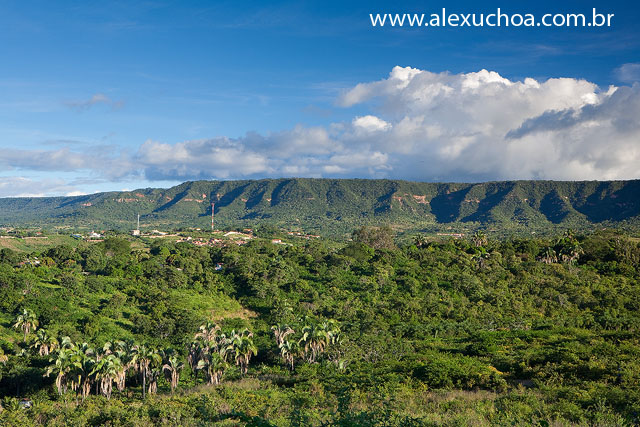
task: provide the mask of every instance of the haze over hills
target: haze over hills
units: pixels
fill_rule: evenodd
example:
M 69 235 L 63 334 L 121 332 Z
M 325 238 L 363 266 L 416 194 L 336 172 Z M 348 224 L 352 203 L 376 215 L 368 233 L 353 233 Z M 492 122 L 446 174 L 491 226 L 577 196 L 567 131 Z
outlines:
M 203 181 L 187 182 L 168 189 L 144 189 L 122 192 L 108 192 L 74 197 L 0 198 L 0 224 L 4 226 L 41 226 L 49 228 L 59 226 L 128 230 L 135 228 L 136 215 L 141 214 L 141 228 L 210 227 L 211 202 L 215 202 L 215 228 L 241 227 L 268 224 L 341 238 L 360 225 L 390 224 L 400 230 L 435 232 L 449 230 L 470 231 L 477 228 L 497 229 L 506 233 L 542 233 L 567 228 L 583 229 L 614 226 L 637 227 L 640 223 L 640 181 L 592 181 L 570 182 L 548 181 L 513 181 L 478 183 L 427 183 L 392 180 L 327 179 L 292 178 L 236 181 Z

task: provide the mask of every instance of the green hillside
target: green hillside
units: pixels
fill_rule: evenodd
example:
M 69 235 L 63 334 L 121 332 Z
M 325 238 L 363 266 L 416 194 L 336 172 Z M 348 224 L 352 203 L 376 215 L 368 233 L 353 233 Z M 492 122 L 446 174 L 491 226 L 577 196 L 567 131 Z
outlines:
M 66 226 L 126 230 L 134 228 L 136 216 L 140 213 L 142 228 L 210 227 L 211 201 L 215 202 L 215 220 L 217 228 L 255 226 L 264 223 L 336 237 L 345 236 L 355 228 L 363 225 L 383 223 L 391 224 L 398 230 L 434 232 L 469 232 L 478 228 L 497 229 L 505 233 L 549 233 L 570 227 L 583 230 L 598 227 L 636 227 L 640 222 L 640 180 L 599 182 L 515 181 L 479 183 L 425 183 L 394 180 L 324 179 L 291 178 L 250 181 L 205 181 L 187 182 L 168 189 L 143 189 L 125 192 L 111 192 L 75 197 L 11 198 L 0 199 L 0 224 L 6 226 L 38 226 L 51 227 Z

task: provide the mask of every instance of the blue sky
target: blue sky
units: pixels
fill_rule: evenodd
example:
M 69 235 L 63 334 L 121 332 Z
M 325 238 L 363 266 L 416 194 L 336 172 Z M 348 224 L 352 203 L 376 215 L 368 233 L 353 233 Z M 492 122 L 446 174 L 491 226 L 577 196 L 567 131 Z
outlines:
M 235 179 L 289 176 L 389 178 L 441 181 L 511 179 L 636 179 L 640 164 L 640 88 L 640 7 L 632 2 L 521 2 L 513 4 L 466 2 L 317 2 L 161 1 L 133 2 L 3 1 L 0 5 L 0 171 L 0 196 L 81 194 L 98 191 L 167 186 L 190 179 Z M 582 13 L 590 17 L 593 9 L 614 15 L 610 28 L 372 28 L 369 13 L 439 13 L 444 6 L 451 13 L 494 13 L 499 6 L 504 13 Z

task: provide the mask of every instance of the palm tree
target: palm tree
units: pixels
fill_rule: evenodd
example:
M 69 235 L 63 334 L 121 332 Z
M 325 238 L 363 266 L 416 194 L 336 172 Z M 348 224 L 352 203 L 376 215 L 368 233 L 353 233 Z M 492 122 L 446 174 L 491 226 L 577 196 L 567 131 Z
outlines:
M 207 351 L 214 352 L 219 352 L 222 356 L 226 358 L 226 353 L 228 350 L 229 345 L 231 341 L 231 337 L 229 337 L 224 333 L 222 333 L 220 328 L 216 324 L 213 329 L 209 329 L 208 335 L 204 336 L 201 340 L 203 347 L 203 349 L 206 353 Z M 195 336 L 198 338 L 198 335 Z
M 295 342 L 287 340 L 287 336 L 295 333 L 295 330 L 288 325 L 275 325 L 271 327 L 275 337 L 277 346 L 280 350 L 281 356 L 287 365 L 289 365 L 291 370 L 293 370 L 295 354 L 298 352 L 298 347 Z
M 490 255 L 484 248 L 480 247 L 480 250 L 476 249 L 477 253 L 473 255 L 472 260 L 476 263 L 476 267 L 479 269 L 484 269 L 486 266 L 487 261 L 490 257 Z
M 199 327 L 199 332 L 196 333 L 193 340 L 188 348 L 187 361 L 194 376 L 194 380 L 197 382 L 198 373 L 201 369 L 198 367 L 200 361 L 204 358 L 207 353 L 219 351 L 221 348 L 226 350 L 227 341 L 226 336 L 220 333 L 221 329 L 218 325 L 211 322 L 207 322 Z
M 579 259 L 579 258 L 584 252 L 578 240 L 575 236 L 575 234 L 571 229 L 567 229 L 562 238 L 558 239 L 554 247 L 560 261 L 572 264 Z
M 198 361 L 197 369 L 205 371 L 209 384 L 219 385 L 225 370 L 228 368 L 228 364 L 222 355 L 217 352 L 203 354 L 205 355 Z
M 476 247 L 480 247 L 486 245 L 488 241 L 486 234 L 482 231 L 478 229 L 472 237 L 472 241 Z
M 50 359 L 51 364 L 47 369 L 44 375 L 48 377 L 51 373 L 56 372 L 56 379 L 55 383 L 59 394 L 65 393 L 69 385 L 72 391 L 80 392 L 83 401 L 89 395 L 92 379 L 93 372 L 96 362 L 94 355 L 94 350 L 86 343 L 79 345 L 71 342 L 68 337 L 63 337 L 63 344 L 57 352 L 57 357 Z
M 167 349 L 162 352 L 164 365 L 163 363 L 162 369 L 165 375 L 165 378 L 169 381 L 172 394 L 178 386 L 180 375 L 180 373 L 184 367 L 184 363 L 180 361 L 174 349 Z
M 285 324 L 286 325 L 274 325 L 270 328 L 273 331 L 277 346 L 280 347 L 288 335 L 295 333 L 295 332 L 290 326 Z
M 98 350 L 97 354 L 99 354 L 100 358 L 101 358 L 108 355 L 113 354 L 114 351 L 116 347 L 115 343 L 107 341 L 105 343 L 102 348 Z
M 428 242 L 425 236 L 423 235 L 419 235 L 415 237 L 413 242 L 416 247 L 420 248 L 426 246 Z
M 100 391 L 109 400 L 111 396 L 114 381 L 117 384 L 120 378 L 120 373 L 122 369 L 122 360 L 116 355 L 111 353 L 102 357 L 95 365 L 90 375 L 94 375 L 96 380 L 100 385 Z
M 102 348 L 97 348 L 95 351 L 95 360 L 97 366 L 101 360 L 111 353 L 111 346 L 112 346 L 111 342 L 106 342 Z M 101 384 L 97 377 L 97 372 L 95 372 L 95 366 L 91 374 L 95 380 L 95 393 L 96 395 L 100 394 L 100 390 Z
M 328 338 L 327 345 L 332 344 L 332 345 L 338 343 L 340 340 L 340 335 L 341 331 L 338 322 L 332 319 L 325 322 L 323 322 L 320 326 Z
M 72 369 L 70 374 L 71 380 L 71 385 L 73 390 L 79 390 L 83 401 L 89 395 L 93 378 L 91 374 L 96 363 L 95 350 L 86 343 L 82 343 L 81 345 L 75 346 L 72 350 L 71 361 L 72 359 Z
M 162 372 L 162 368 L 154 363 L 150 367 L 148 377 L 148 390 L 147 390 L 149 394 L 157 394 L 157 382 Z
M 33 330 L 35 330 L 39 324 L 37 317 L 34 312 L 30 310 L 25 308 L 22 313 L 17 316 L 15 323 L 13 326 L 14 328 L 23 330 L 24 335 L 23 342 L 26 342 L 27 335 Z
M 216 337 L 221 329 L 218 325 L 211 322 L 207 322 L 206 324 L 200 326 L 199 332 L 195 334 L 195 339 L 200 339 L 207 342 L 215 341 Z
M 295 355 L 299 352 L 299 348 L 298 344 L 294 341 L 290 341 L 285 339 L 279 346 L 281 356 L 285 362 L 290 368 L 292 372 L 294 368 Z
M 204 354 L 203 349 L 199 340 L 194 340 L 189 345 L 187 357 L 187 361 L 191 369 L 194 376 L 194 381 L 197 382 L 198 366 L 199 361 L 201 360 Z
M 558 261 L 557 255 L 555 250 L 550 247 L 546 247 L 541 256 L 537 258 L 542 262 L 546 264 L 551 264 Z
M 45 329 L 39 329 L 34 336 L 33 341 L 31 347 L 37 349 L 40 356 L 45 356 L 49 354 L 57 349 L 59 345 L 58 340 L 54 337 L 50 337 Z
M 161 358 L 158 352 L 143 345 L 133 347 L 132 360 L 132 366 L 136 367 L 139 373 L 141 374 L 143 382 L 142 391 L 142 398 L 146 399 L 146 387 L 147 379 L 151 378 L 153 366 L 161 363 Z
M 74 344 L 69 336 L 65 336 L 61 338 L 60 343 L 60 349 L 69 349 L 74 347 L 76 345 Z
M 127 371 L 134 366 L 133 357 L 136 345 L 133 340 L 129 340 L 123 341 L 122 340 L 114 342 L 114 348 L 113 352 L 119 357 L 122 363 L 118 374 L 117 387 L 119 392 L 125 391 Z
M 61 395 L 65 393 L 67 389 L 70 373 L 73 367 L 72 354 L 73 356 L 74 351 L 68 348 L 62 348 L 58 351 L 56 359 L 52 358 L 50 360 L 52 364 L 48 366 L 44 375 L 44 376 L 48 377 L 51 373 L 56 372 L 56 377 L 55 383 L 58 393 Z
M 303 326 L 302 334 L 302 338 L 299 340 L 298 345 L 303 344 L 303 353 L 305 357 L 310 363 L 314 363 L 319 355 L 323 352 L 329 338 L 325 332 L 314 324 Z
M 584 252 L 580 244 L 577 240 L 574 240 L 566 243 L 561 249 L 559 253 L 563 262 L 566 262 L 572 265 Z
M 304 357 L 311 363 L 314 363 L 319 355 L 324 352 L 328 345 L 337 343 L 340 338 L 340 330 L 338 324 L 333 320 L 332 320 L 319 324 L 311 323 L 305 326 L 302 331 L 302 338 L 298 341 L 298 345 L 303 344 L 302 348 Z
M 241 372 L 246 375 L 248 369 L 248 365 L 252 356 L 253 355 L 257 355 L 257 348 L 252 340 L 253 334 L 246 328 L 239 334 L 235 333 L 235 331 L 232 331 L 231 336 L 230 343 L 228 347 L 230 353 L 232 353 L 235 360 L 236 365 L 240 366 Z

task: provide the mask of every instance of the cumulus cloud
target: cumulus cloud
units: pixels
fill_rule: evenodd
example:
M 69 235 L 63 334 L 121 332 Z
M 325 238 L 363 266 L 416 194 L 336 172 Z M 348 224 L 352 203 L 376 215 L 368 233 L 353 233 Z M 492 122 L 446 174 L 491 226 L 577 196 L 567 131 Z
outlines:
M 371 115 L 365 115 L 367 116 L 357 117 L 353 120 L 353 125 L 355 129 L 367 133 L 371 133 L 375 132 L 388 130 L 391 126 L 389 123 L 375 116 Z
M 602 89 L 586 80 L 567 78 L 539 81 L 529 78 L 522 81 L 511 81 L 494 72 L 485 70 L 459 74 L 437 73 L 411 68 L 394 67 L 387 79 L 357 85 L 340 96 L 338 104 L 346 107 L 375 101 L 379 117 L 390 124 L 384 137 L 363 138 L 362 143 L 387 155 L 390 176 L 423 180 L 454 180 L 523 179 L 537 178 L 554 179 L 612 179 L 637 178 L 637 170 L 640 163 L 640 123 L 634 117 L 640 117 L 640 90 L 639 86 Z
M 356 106 L 359 113 L 350 120 L 315 127 L 297 126 L 291 129 L 262 134 L 251 132 L 239 138 L 220 137 L 175 143 L 147 140 L 131 154 L 109 146 L 42 151 L 6 150 L 0 153 L 0 166 L 10 169 L 49 171 L 88 171 L 91 176 L 113 181 L 139 180 L 234 179 L 292 176 L 329 177 L 396 178 L 427 181 L 476 181 L 514 179 L 636 179 L 640 163 L 640 85 L 601 88 L 587 80 L 568 78 L 510 80 L 493 71 L 483 70 L 461 74 L 437 73 L 406 67 L 394 67 L 386 79 L 358 84 L 341 94 L 335 103 L 345 108 Z
M 102 93 L 97 93 L 93 95 L 88 99 L 72 101 L 66 103 L 67 106 L 73 110 L 80 112 L 88 110 L 95 106 L 100 104 L 108 106 L 112 109 L 115 110 L 119 109 L 123 107 L 124 103 L 123 101 L 117 101 L 112 99 L 106 95 Z

